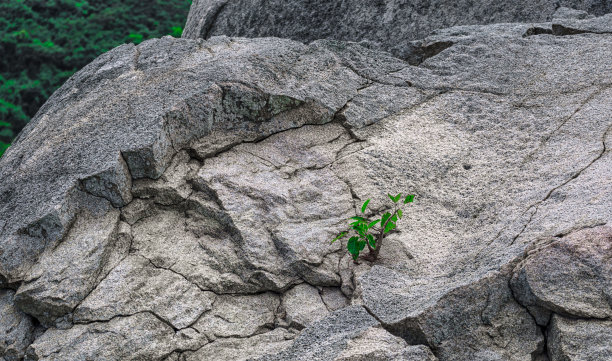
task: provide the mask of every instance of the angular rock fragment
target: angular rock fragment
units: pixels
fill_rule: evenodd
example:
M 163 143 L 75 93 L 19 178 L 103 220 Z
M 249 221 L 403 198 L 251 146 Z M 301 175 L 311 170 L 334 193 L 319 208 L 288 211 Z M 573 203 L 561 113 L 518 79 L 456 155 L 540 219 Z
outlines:
M 73 319 L 75 323 L 87 323 L 95 321 L 107 321 L 118 315 L 130 315 L 142 312 L 150 311 L 165 320 L 177 329 L 182 329 L 191 325 L 205 312 L 210 310 L 215 297 L 214 293 L 202 291 L 183 277 L 169 270 L 158 268 L 148 260 L 138 256 L 130 256 L 111 271 L 108 275 L 88 296 L 75 310 Z
M 296 286 L 284 293 L 282 300 L 282 304 L 286 314 L 286 321 L 292 326 L 300 329 L 306 327 L 311 323 L 325 317 L 329 312 L 322 300 L 318 290 L 314 287 L 305 283 Z
M 362 278 L 364 304 L 382 322 L 384 327 L 405 339 L 412 344 L 426 344 L 436 351 L 436 355 L 442 360 L 485 360 L 492 359 L 515 360 L 526 360 L 543 352 L 544 340 L 543 335 L 529 314 L 512 297 L 508 284 L 508 276 L 501 272 L 492 272 L 472 282 L 460 279 L 454 281 L 450 278 L 428 279 L 411 279 L 383 267 L 376 266 Z
M 323 287 L 320 293 L 321 294 L 321 298 L 328 310 L 333 312 L 345 307 L 349 305 L 349 301 L 339 288 L 327 287 Z
M 84 213 L 79 216 L 64 240 L 54 249 L 44 254 L 39 261 L 29 272 L 27 277 L 17 291 L 15 301 L 20 309 L 36 318 L 45 325 L 53 325 L 56 319 L 68 315 L 81 302 L 113 266 L 109 262 L 115 252 L 127 252 L 127 248 L 123 248 L 117 243 L 118 235 L 119 211 L 107 204 L 98 205 L 99 208 Z
M 415 345 L 409 346 L 406 341 L 389 333 L 381 327 L 372 327 L 356 337 L 348 341 L 347 348 L 333 361 L 438 361 L 429 348 L 423 345 Z
M 224 361 L 228 360 L 237 361 L 242 361 L 251 360 L 264 354 L 277 352 L 291 345 L 291 341 L 296 335 L 282 328 L 277 328 L 271 331 L 245 338 L 222 338 L 206 345 L 194 352 L 186 352 L 177 360 L 182 361 L 199 361 L 204 359 L 211 361 Z
M 312 324 L 301 332 L 289 347 L 275 354 L 270 354 L 257 358 L 258 361 L 289 360 L 304 361 L 308 360 L 313 361 L 333 360 L 341 354 L 347 347 L 350 340 L 356 338 L 371 327 L 378 325 L 378 323 L 362 306 L 351 306 L 330 314 L 326 317 Z
M 27 348 L 34 339 L 34 333 L 35 329 L 34 322 L 31 317 L 25 314 L 16 307 L 15 308 L 14 299 L 15 292 L 12 290 L 4 289 L 0 291 L 0 358 L 4 357 L 4 361 L 17 361 L 22 359 Z
M 334 238 L 329 229 L 337 229 L 341 215 L 347 215 L 352 206 L 347 187 L 328 166 L 335 161 L 338 152 L 347 144 L 352 142 L 343 127 L 334 124 L 321 127 L 307 126 L 272 136 L 256 144 L 243 144 L 214 158 L 205 161 L 197 176 L 212 189 L 240 232 L 245 258 L 259 273 L 262 284 L 272 289 L 285 289 L 301 277 L 313 284 L 333 286 L 340 284 L 340 278 L 337 271 L 338 256 L 333 253 L 339 245 L 330 245 L 323 240 Z M 330 192 L 328 197 L 323 197 L 323 189 Z
M 187 152 L 183 151 L 176 154 L 173 159 L 167 170 L 162 174 L 158 180 L 145 179 L 135 180 L 133 187 L 133 192 L 135 196 L 141 199 L 150 199 L 157 204 L 166 205 L 172 205 L 177 204 L 187 199 L 193 190 L 187 182 L 187 178 L 189 174 L 197 172 L 199 165 L 196 160 L 192 162 Z M 125 215 L 131 219 L 133 224 L 137 213 L 133 212 L 134 213 Z
M 251 270 L 241 256 L 234 232 L 230 226 L 225 224 L 214 209 L 199 206 L 194 202 L 193 207 L 185 205 L 185 209 L 156 209 L 153 215 L 142 219 L 132 226 L 134 251 L 150 260 L 157 266 L 169 269 L 184 276 L 188 280 L 204 290 L 211 290 L 217 293 L 240 293 L 255 292 L 260 289 L 257 285 L 247 281 Z M 217 233 L 209 234 L 210 229 L 216 229 Z M 167 252 L 170 244 L 172 251 Z
M 519 302 L 528 308 L 540 325 L 547 325 L 551 312 L 575 317 L 590 318 L 612 318 L 612 248 L 612 226 L 599 226 L 575 231 L 567 235 L 536 246 L 528 254 L 527 258 L 518 265 L 511 282 L 513 291 Z
M 68 330 L 49 329 L 30 346 L 25 357 L 26 361 L 42 360 L 51 361 L 99 359 L 106 360 L 159 360 L 177 350 L 194 349 L 206 344 L 207 340 L 192 329 L 188 329 L 176 332 L 171 326 L 165 323 L 149 312 L 144 312 L 128 317 L 118 316 L 107 322 L 96 322 L 84 325 L 75 325 Z
M 210 339 L 234 337 L 247 337 L 273 329 L 275 324 L 277 310 L 280 305 L 279 297 L 271 293 L 262 293 L 264 294 L 238 296 L 226 295 L 221 295 L 216 298 L 211 311 L 204 314 L 193 326 L 195 330 L 206 335 Z
M 119 208 L 128 204 L 132 199 L 131 189 L 132 185 L 132 179 L 127 165 L 120 155 L 118 158 L 109 164 L 107 168 L 100 171 L 96 174 L 88 177 L 82 180 L 83 186 L 85 190 L 93 195 L 105 198 L 112 203 L 114 207 Z

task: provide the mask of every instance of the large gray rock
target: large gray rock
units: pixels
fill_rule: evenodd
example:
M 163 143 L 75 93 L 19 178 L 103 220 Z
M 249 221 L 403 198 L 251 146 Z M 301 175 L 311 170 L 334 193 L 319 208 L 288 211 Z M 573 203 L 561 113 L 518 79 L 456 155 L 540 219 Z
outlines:
M 457 279 L 451 276 L 436 278 L 410 277 L 376 265 L 371 271 L 362 277 L 364 305 L 374 313 L 385 327 L 413 344 L 424 344 L 430 346 L 441 360 L 531 360 L 532 356 L 543 352 L 544 338 L 531 316 L 513 299 L 508 286 L 508 270 L 486 274 L 472 273 L 460 273 Z
M 95 60 L 57 91 L 0 161 L 0 287 L 18 290 L 7 304 L 37 318 L 50 328 L 34 340 L 27 352 L 30 359 L 197 360 L 214 353 L 220 359 L 320 360 L 374 358 L 461 360 L 530 360 L 544 357 L 545 336 L 523 297 L 509 286 L 515 270 L 537 259 L 537 254 L 525 255 L 533 243 L 572 234 L 612 222 L 612 118 L 612 36 L 601 33 L 554 36 L 553 23 L 476 25 L 440 30 L 420 42 L 440 51 L 416 66 L 389 55 L 351 43 L 323 40 L 306 45 L 289 40 L 215 37 L 206 41 L 167 38 L 119 47 Z M 397 232 L 385 237 L 378 261 L 353 263 L 341 243 L 329 242 L 366 199 L 371 198 L 368 217 L 389 208 L 387 193 L 416 193 L 416 201 L 406 207 Z M 589 288 L 572 262 L 578 292 Z M 298 304 L 314 298 L 312 314 L 304 315 Z M 566 309 L 583 307 L 571 299 L 553 300 Z M 600 18 L 572 19 L 585 29 Z M 368 341 L 369 337 L 379 337 L 388 348 Z
M 549 330 L 549 335 L 548 350 L 551 361 L 585 361 L 608 360 L 612 359 L 612 321 L 588 321 L 566 318 L 555 315 L 553 316 Z
M 318 39 L 331 39 L 361 42 L 366 45 L 391 52 L 398 56 L 419 61 L 437 52 L 443 48 L 423 46 L 409 41 L 426 37 L 433 30 L 461 25 L 521 22 L 539 22 L 550 21 L 560 6 L 577 9 L 598 15 L 612 12 L 612 3 L 608 0 L 536 0 L 505 1 L 481 0 L 470 2 L 451 2 L 440 0 L 421 0 L 417 1 L 385 0 L 376 1 L 362 0 L 327 0 L 317 1 L 299 0 L 293 1 L 273 0 L 195 0 L 192 5 L 183 34 L 184 38 L 197 39 L 220 35 L 254 37 L 275 37 L 288 38 L 308 43 Z M 562 10 L 558 17 L 573 16 L 566 10 Z

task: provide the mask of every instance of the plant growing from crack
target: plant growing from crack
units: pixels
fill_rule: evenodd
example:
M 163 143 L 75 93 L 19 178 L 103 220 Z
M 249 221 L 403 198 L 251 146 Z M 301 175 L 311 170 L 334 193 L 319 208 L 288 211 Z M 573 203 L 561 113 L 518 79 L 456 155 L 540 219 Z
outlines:
M 354 235 L 350 237 L 347 243 L 347 249 L 356 264 L 360 253 L 367 246 L 369 254 L 364 258 L 371 261 L 375 261 L 378 257 L 383 240 L 386 235 L 397 227 L 398 220 L 402 218 L 403 212 L 398 203 L 402 197 L 401 193 L 394 196 L 388 193 L 388 197 L 393 201 L 393 212 L 385 212 L 380 218 L 371 220 L 365 217 L 358 216 L 350 217 L 348 221 L 350 222 L 350 229 L 339 233 L 331 242 L 334 242 L 343 238 L 348 235 L 353 231 Z M 404 197 L 403 204 L 414 202 L 415 195 L 408 195 Z M 366 199 L 361 208 L 361 212 L 365 215 L 370 199 Z

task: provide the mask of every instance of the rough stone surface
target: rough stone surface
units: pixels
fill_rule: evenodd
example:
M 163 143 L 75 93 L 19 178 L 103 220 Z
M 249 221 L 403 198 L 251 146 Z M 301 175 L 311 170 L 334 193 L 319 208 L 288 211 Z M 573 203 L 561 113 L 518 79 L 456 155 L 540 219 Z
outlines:
M 111 208 L 106 204 L 87 215 L 79 218 L 68 233 L 65 240 L 56 247 L 43 254 L 38 262 L 32 268 L 15 295 L 15 301 L 19 308 L 35 317 L 42 323 L 48 326 L 53 325 L 56 319 L 66 316 L 87 296 L 113 265 L 109 261 L 115 252 L 125 252 L 128 248 L 118 242 L 118 233 L 119 211 Z M 53 283 L 53 287 L 47 286 Z
M 421 0 L 408 2 L 400 0 L 328 0 L 316 1 L 300 0 L 287 2 L 283 0 L 195 0 L 192 5 L 182 37 L 191 39 L 206 38 L 217 35 L 256 37 L 275 37 L 288 38 L 307 43 L 319 39 L 331 39 L 360 42 L 367 46 L 391 52 L 400 57 L 411 58 L 417 53 L 425 57 L 434 49 L 409 42 L 426 37 L 433 30 L 461 25 L 522 22 L 539 22 L 550 21 L 557 12 L 559 7 L 568 7 L 599 15 L 612 12 L 612 3 L 608 0 L 535 0 L 504 1 L 480 0 L 469 2 L 451 2 L 440 0 Z M 569 11 L 562 11 L 558 16 L 569 17 Z
M 585 33 L 608 34 L 612 34 L 612 13 L 600 17 L 588 18 L 586 20 L 570 19 L 565 18 L 553 20 L 552 27 L 553 33 L 557 35 L 572 35 Z
M 318 291 L 316 288 L 307 284 L 300 284 L 287 291 L 283 296 L 282 302 L 286 315 L 287 322 L 292 326 L 300 329 L 306 327 L 311 323 L 325 317 L 329 312 Z
M 547 325 L 551 312 L 575 317 L 604 319 L 612 317 L 612 257 L 612 228 L 608 226 L 599 226 L 573 232 L 535 247 L 517 268 L 511 282 L 514 293 L 520 302 L 527 307 L 541 325 Z
M 565 19 L 572 19 L 581 20 L 585 19 L 594 18 L 595 16 L 583 10 L 579 10 L 571 8 L 565 7 L 560 7 L 554 12 L 552 20 Z
M 264 293 L 256 295 L 234 296 L 226 295 L 220 296 L 216 299 L 211 312 L 204 314 L 193 326 L 194 329 L 207 336 L 210 339 L 233 337 L 248 337 L 274 328 L 276 319 L 276 312 L 280 305 L 279 297 L 271 293 Z
M 553 316 L 549 330 L 549 338 L 548 349 L 551 361 L 584 361 L 607 360 L 612 359 L 612 321 L 590 321 L 570 319 L 556 315 Z
M 257 358 L 258 361 L 288 360 L 310 360 L 314 361 L 333 360 L 337 358 L 347 347 L 348 342 L 358 336 L 371 327 L 378 325 L 378 323 L 362 306 L 351 306 L 337 311 L 322 319 L 312 324 L 300 333 L 300 334 L 289 347 L 282 351 L 275 354 L 271 354 Z
M 341 289 L 332 287 L 323 287 L 320 292 L 321 298 L 325 305 L 329 311 L 335 311 L 345 307 L 349 305 L 349 301 L 346 296 L 342 293 Z
M 176 360 L 183 361 L 198 361 L 202 360 L 219 361 L 233 360 L 238 361 L 246 361 L 268 353 L 272 353 L 280 351 L 286 348 L 291 344 L 291 340 L 295 338 L 295 334 L 290 332 L 283 328 L 277 328 L 271 331 L 246 338 L 230 338 L 220 339 L 206 345 L 194 352 L 186 352 L 176 356 Z
M 67 330 L 51 329 L 46 332 L 31 345 L 24 360 L 87 360 L 91 359 L 102 360 L 159 360 L 172 353 L 174 350 L 196 348 L 206 343 L 206 339 L 201 339 L 199 334 L 192 329 L 176 332 L 167 324 L 150 313 L 146 312 L 127 317 L 119 316 L 107 322 L 93 323 L 85 325 L 76 325 Z
M 612 214 L 612 34 L 593 30 L 610 19 L 565 13 L 550 22 L 460 26 L 436 31 L 415 43 L 422 53 L 409 62 L 358 44 L 327 40 L 303 43 L 275 38 L 158 39 L 120 47 L 101 56 L 70 79 L 49 100 L 0 161 L 0 290 L 16 295 L 2 300 L 4 307 L 33 325 L 19 348 L 31 360 L 132 359 L 161 360 L 237 359 L 286 360 L 435 359 L 442 361 L 545 360 L 564 344 L 560 325 L 547 319 L 571 316 L 587 331 L 609 323 L 609 230 Z M 329 244 L 366 198 L 371 200 L 367 217 L 389 209 L 387 193 L 415 193 L 415 202 L 406 206 L 399 228 L 383 240 L 379 260 L 353 263 L 340 242 Z M 554 30 L 568 23 L 581 34 Z M 567 268 L 559 271 L 550 262 L 563 262 Z
M 0 357 L 4 357 L 4 361 L 16 361 L 22 359 L 27 348 L 34 339 L 34 326 L 32 318 L 27 315 L 14 306 L 14 291 L 10 290 L 0 290 Z
M 338 361 L 436 361 L 437 359 L 427 347 L 422 345 L 410 346 L 401 338 L 394 336 L 380 327 L 372 327 L 364 332 L 360 335 L 348 341 L 347 347 L 338 357 L 333 360 Z
M 195 323 L 198 318 L 205 312 L 210 310 L 215 297 L 214 293 L 201 290 L 182 276 L 168 270 L 156 267 L 153 263 L 142 257 L 129 257 L 111 271 L 106 278 L 88 296 L 74 311 L 74 322 L 79 323 L 108 320 L 118 315 L 130 315 L 146 311 L 154 314 L 177 329 L 185 328 Z

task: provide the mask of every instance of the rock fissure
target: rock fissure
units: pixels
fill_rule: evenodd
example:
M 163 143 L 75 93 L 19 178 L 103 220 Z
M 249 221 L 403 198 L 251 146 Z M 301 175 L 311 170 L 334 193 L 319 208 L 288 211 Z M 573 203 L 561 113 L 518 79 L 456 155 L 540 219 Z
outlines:
M 569 183 L 580 176 L 583 172 L 589 168 L 596 162 L 603 157 L 604 154 L 609 151 L 606 148 L 606 142 L 605 142 L 607 135 L 610 131 L 612 129 L 612 125 L 607 128 L 602 137 L 602 149 L 600 153 L 585 166 L 577 171 L 569 178 L 563 182 L 559 185 L 549 190 L 545 197 L 531 207 L 536 207 L 534 211 L 520 233 L 512 239 L 510 245 L 513 245 L 514 243 L 528 226 L 533 218 L 533 217 L 537 212 L 540 205 L 548 200 L 553 193 Z

